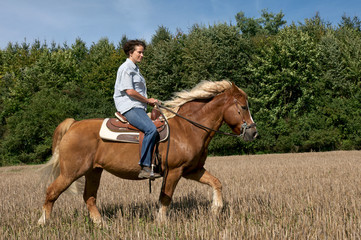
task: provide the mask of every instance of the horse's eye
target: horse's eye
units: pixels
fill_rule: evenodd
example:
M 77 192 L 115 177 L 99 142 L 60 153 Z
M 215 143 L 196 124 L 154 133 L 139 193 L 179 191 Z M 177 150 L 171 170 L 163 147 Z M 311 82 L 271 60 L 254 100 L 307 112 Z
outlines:
M 248 110 L 248 107 L 246 106 L 242 106 L 240 107 L 244 110 Z

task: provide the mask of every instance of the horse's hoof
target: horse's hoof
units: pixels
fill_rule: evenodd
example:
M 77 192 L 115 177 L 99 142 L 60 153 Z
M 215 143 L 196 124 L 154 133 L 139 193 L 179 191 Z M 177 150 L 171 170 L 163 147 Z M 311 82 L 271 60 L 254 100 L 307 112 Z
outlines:
M 45 221 L 43 219 L 39 219 L 38 222 L 39 227 L 40 226 L 44 226 L 45 225 Z
M 98 220 L 97 222 L 93 222 L 93 223 L 96 228 L 103 229 L 108 229 L 108 225 L 104 222 L 106 221 L 101 221 L 99 222 Z
M 156 221 L 161 224 L 166 223 L 167 219 L 167 218 L 166 214 L 160 211 L 159 211 L 156 216 Z
M 92 220 L 93 224 L 98 227 L 103 227 L 104 224 L 101 218 L 95 218 L 93 219 Z
M 214 216 L 218 216 L 221 212 L 222 208 L 222 206 L 212 205 L 211 210 L 211 211 Z
M 39 218 L 38 223 L 39 226 L 42 226 L 46 224 L 46 214 L 44 210 L 43 211 L 42 216 Z

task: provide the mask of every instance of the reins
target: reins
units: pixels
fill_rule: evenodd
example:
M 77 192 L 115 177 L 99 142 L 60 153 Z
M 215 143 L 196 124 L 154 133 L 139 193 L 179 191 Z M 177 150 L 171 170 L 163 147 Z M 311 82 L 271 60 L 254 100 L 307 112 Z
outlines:
M 169 150 L 171 134 L 171 130 L 169 124 L 169 123 L 162 110 L 161 109 L 161 105 L 157 103 L 155 103 L 155 104 L 165 121 L 168 127 L 168 135 L 167 148 L 165 162 L 165 167 L 162 184 L 161 190 L 161 194 L 162 192 L 164 193 L 166 179 L 168 175 L 168 160 Z M 149 180 L 149 186 L 151 190 L 151 183 Z

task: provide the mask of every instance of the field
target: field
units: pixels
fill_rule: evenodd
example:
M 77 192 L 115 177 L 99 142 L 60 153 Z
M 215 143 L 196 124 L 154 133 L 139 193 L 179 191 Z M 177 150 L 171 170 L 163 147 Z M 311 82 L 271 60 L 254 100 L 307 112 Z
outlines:
M 168 216 L 168 221 L 160 225 L 155 219 L 161 183 L 159 179 L 152 183 L 153 194 L 149 194 L 148 181 L 129 181 L 120 179 L 104 172 L 102 179 L 97 202 L 107 226 L 102 228 L 93 226 L 89 219 L 86 208 L 81 195 L 64 194 L 56 201 L 51 222 L 43 227 L 37 226 L 37 221 L 41 214 L 41 208 L 45 196 L 43 180 L 37 172 L 38 166 L 0 167 L 0 239 L 7 239 L 361 239 L 361 151 L 338 151 L 336 152 L 261 155 L 218 157 L 209 157 L 205 167 L 222 182 L 225 207 L 220 215 L 216 217 L 210 214 L 212 191 L 210 187 L 183 178 L 178 184 Z

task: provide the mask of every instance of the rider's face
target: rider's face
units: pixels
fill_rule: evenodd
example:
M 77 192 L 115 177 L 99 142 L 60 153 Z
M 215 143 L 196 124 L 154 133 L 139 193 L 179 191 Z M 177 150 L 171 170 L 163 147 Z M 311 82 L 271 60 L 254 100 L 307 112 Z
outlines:
M 130 53 L 129 58 L 135 63 L 140 63 L 144 56 L 144 47 L 140 45 L 139 46 L 135 46 L 135 49 L 133 53 Z

